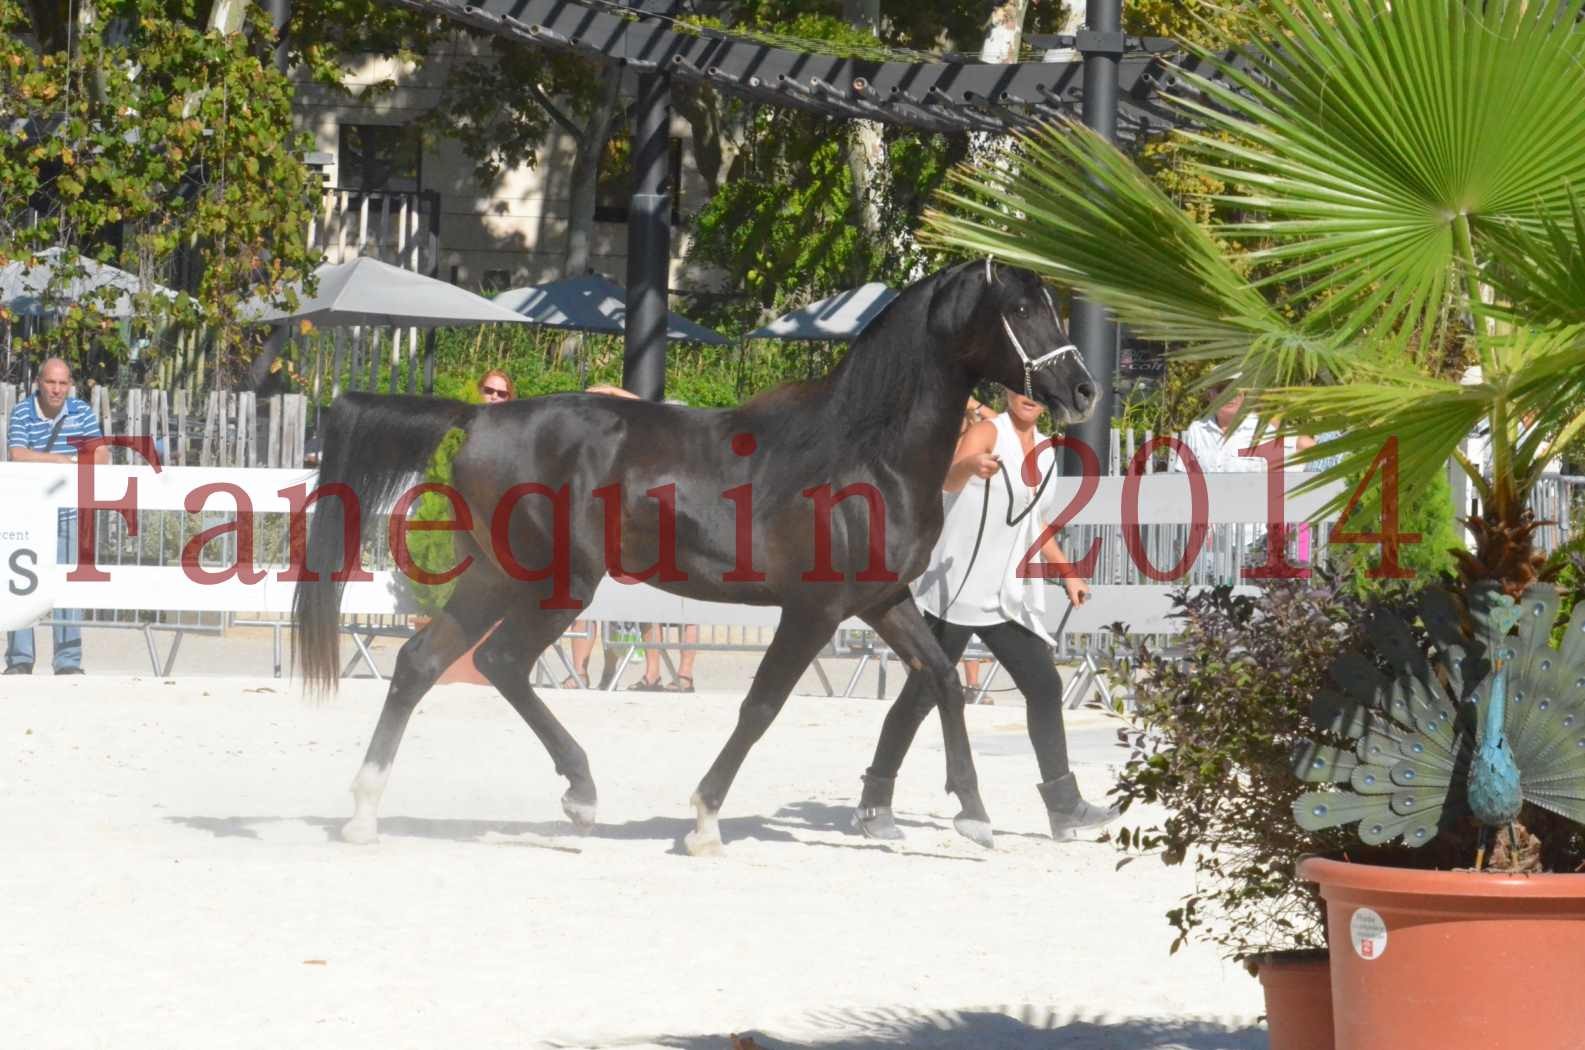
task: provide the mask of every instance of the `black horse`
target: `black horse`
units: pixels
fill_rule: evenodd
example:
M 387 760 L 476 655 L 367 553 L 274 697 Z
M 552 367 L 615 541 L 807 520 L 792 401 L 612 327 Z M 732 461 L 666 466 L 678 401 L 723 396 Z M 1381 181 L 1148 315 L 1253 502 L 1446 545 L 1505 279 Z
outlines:
M 752 682 L 731 736 L 692 796 L 698 823 L 684 841 L 693 854 L 720 850 L 718 811 L 748 751 L 770 725 L 803 672 L 845 618 L 859 616 L 914 670 L 928 670 L 936 688 L 922 691 L 921 706 L 939 706 L 947 754 L 947 789 L 959 797 L 958 831 L 986 846 L 992 843 L 990 823 L 979 794 L 957 677 L 912 599 L 907 583 L 922 572 L 942 524 L 942 491 L 967 397 L 982 378 L 1032 392 L 1060 424 L 1086 418 L 1096 397 L 1090 375 L 1069 343 L 1049 292 L 1033 273 L 985 262 L 950 267 L 907 288 L 864 332 L 838 366 L 822 379 L 780 387 L 731 410 L 698 410 L 595 395 L 555 395 L 482 408 L 430 398 L 346 394 L 329 411 L 319 485 L 328 497 L 317 506 L 308 538 L 308 576 L 296 586 L 294 647 L 309 688 L 334 687 L 337 677 L 339 584 L 332 575 L 374 515 L 348 521 L 344 507 L 386 508 L 453 426 L 467 433 L 453 466 L 459 517 L 468 527 L 454 534 L 457 558 L 468 563 L 445 610 L 402 647 L 366 758 L 353 784 L 355 813 L 342 832 L 349 841 L 373 841 L 378 803 L 409 716 L 444 668 L 489 633 L 474 655 L 477 667 L 529 724 L 569 782 L 562 808 L 580 828 L 594 822 L 596 793 L 585 753 L 530 687 L 535 659 L 562 634 L 608 572 L 620 572 L 687 598 L 781 607 L 781 621 Z

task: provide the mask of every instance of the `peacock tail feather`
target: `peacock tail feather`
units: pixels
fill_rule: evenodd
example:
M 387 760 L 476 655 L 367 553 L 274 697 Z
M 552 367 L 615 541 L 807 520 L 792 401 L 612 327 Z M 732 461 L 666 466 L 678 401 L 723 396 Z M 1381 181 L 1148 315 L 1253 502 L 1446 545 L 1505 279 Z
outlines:
M 1504 744 L 1519 772 L 1523 800 L 1585 825 L 1585 602 L 1576 606 L 1560 650 L 1549 643 L 1560 603 L 1556 587 L 1534 583 L 1516 603 L 1495 581 L 1482 581 L 1469 589 L 1464 605 L 1446 591 L 1428 587 L 1420 596 L 1417 618 L 1430 647 L 1422 645 L 1410 624 L 1391 610 L 1375 610 L 1365 632 L 1372 652 L 1352 651 L 1340 655 L 1329 670 L 1330 684 L 1313 700 L 1312 717 L 1323 739 L 1298 741 L 1290 759 L 1296 776 L 1318 787 L 1295 800 L 1294 815 L 1300 826 L 1312 832 L 1357 823 L 1362 842 L 1382 846 L 1398 838 L 1411 847 L 1426 845 L 1470 812 L 1470 779 L 1491 773 L 1474 765 L 1495 682 L 1494 661 L 1503 665 L 1507 698 L 1502 720 Z

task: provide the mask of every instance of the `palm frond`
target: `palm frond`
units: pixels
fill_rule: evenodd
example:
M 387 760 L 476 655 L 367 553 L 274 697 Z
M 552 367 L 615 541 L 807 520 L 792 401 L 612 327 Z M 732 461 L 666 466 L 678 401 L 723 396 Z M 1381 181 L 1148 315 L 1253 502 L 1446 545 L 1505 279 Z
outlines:
M 1357 331 L 1368 325 L 1384 336 L 1437 331 L 1449 316 L 1459 261 L 1454 225 L 1462 219 L 1478 231 L 1512 225 L 1534 229 L 1571 215 L 1567 186 L 1585 176 L 1585 143 L 1554 131 L 1585 120 L 1585 79 L 1578 2 L 1531 4 L 1502 0 L 1483 4 L 1424 0 L 1291 0 L 1258 19 L 1262 37 L 1241 51 L 1239 64 L 1203 53 L 1214 73 L 1183 75 L 1203 96 L 1180 103 L 1206 130 L 1188 137 L 1207 172 L 1235 187 L 1219 201 L 1242 217 L 1214 231 L 1219 237 L 1257 242 L 1250 259 L 1265 269 L 1265 285 L 1284 288 L 1288 306 L 1308 309 L 1310 323 Z
M 1045 274 L 1103 303 L 1145 337 L 1174 341 L 1189 355 L 1247 370 L 1248 385 L 1308 381 L 1347 366 L 1333 342 L 1289 321 L 1248 280 L 1215 240 L 1109 143 L 1078 125 L 1058 124 L 1019 138 L 1016 165 L 959 168 L 939 196 L 944 206 L 927 211 L 924 239 L 959 250 L 991 255 Z
M 1483 274 L 1516 313 L 1537 321 L 1570 324 L 1585 324 L 1585 208 L 1571 193 L 1569 213 L 1565 221 L 1544 220 L 1540 231 L 1515 221 L 1492 223 L 1485 233 L 1485 244 L 1492 262 Z

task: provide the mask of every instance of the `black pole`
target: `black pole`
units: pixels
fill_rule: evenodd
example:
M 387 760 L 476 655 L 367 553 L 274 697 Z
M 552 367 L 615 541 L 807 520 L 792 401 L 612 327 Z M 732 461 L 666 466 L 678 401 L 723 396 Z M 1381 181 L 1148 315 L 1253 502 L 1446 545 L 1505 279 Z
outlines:
M 664 396 L 670 248 L 668 177 L 670 114 L 670 79 L 668 74 L 651 73 L 640 76 L 634 106 L 634 134 L 633 149 L 634 191 L 630 199 L 628 223 L 627 300 L 623 387 L 643 398 L 658 401 Z
M 277 37 L 273 55 L 275 67 L 283 74 L 288 73 L 287 35 L 286 30 L 290 17 L 290 0 L 268 0 L 268 12 Z
M 1077 34 L 1076 47 L 1083 55 L 1082 123 L 1115 144 L 1116 140 L 1118 104 L 1118 69 L 1124 42 L 1121 30 L 1121 0 L 1087 0 L 1086 27 Z M 1089 420 L 1068 430 L 1096 452 L 1102 474 L 1109 473 L 1110 431 L 1114 407 L 1117 360 L 1117 330 L 1102 306 L 1075 297 L 1071 317 L 1071 333 L 1097 388 L 1096 406 Z M 1065 471 L 1074 474 L 1082 472 L 1079 459 L 1072 450 L 1065 450 Z

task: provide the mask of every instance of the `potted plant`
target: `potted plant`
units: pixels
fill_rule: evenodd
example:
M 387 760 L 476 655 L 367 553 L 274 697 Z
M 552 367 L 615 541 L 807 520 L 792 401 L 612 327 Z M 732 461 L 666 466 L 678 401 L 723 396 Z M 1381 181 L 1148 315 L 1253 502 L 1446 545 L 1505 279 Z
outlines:
M 1333 1040 L 1324 910 L 1320 896 L 1297 873 L 1300 860 L 1317 849 L 1317 836 L 1294 825 L 1289 815 L 1304 786 L 1290 772 L 1290 757 L 1299 740 L 1315 732 L 1308 705 L 1336 657 L 1357 640 L 1362 601 L 1349 579 L 1274 582 L 1249 596 L 1224 586 L 1174 597 L 1183 630 L 1170 656 L 1141 649 L 1133 725 L 1123 734 L 1131 752 L 1114 791 L 1125 814 L 1139 804 L 1162 808 L 1166 815 L 1153 823 L 1121 827 L 1116 836 L 1125 850 L 1156 853 L 1165 863 L 1193 865 L 1195 889 L 1165 916 L 1176 932 L 1172 952 L 1191 938 L 1210 943 L 1261 978 L 1272 1050 L 1332 1050 Z M 1345 838 L 1336 830 L 1320 834 L 1339 849 Z
M 1042 270 L 1110 308 L 1140 334 L 1176 343 L 1184 353 L 1209 361 L 1208 381 L 1249 389 L 1252 411 L 1324 439 L 1298 458 L 1331 461 L 1319 480 L 1364 479 L 1321 513 L 1351 505 L 1379 515 L 1379 528 L 1339 538 L 1379 548 L 1381 575 L 1402 575 L 1398 500 L 1417 495 L 1452 462 L 1479 501 L 1447 605 L 1457 611 L 1463 643 L 1420 611 L 1397 626 L 1371 621 L 1371 645 L 1342 677 L 1409 674 L 1429 691 L 1420 663 L 1449 671 L 1458 647 L 1486 662 L 1458 682 L 1438 676 L 1436 701 L 1456 729 L 1453 770 L 1440 772 L 1444 816 L 1457 810 L 1482 749 L 1511 737 L 1516 710 L 1540 702 L 1527 676 L 1524 702 L 1492 704 L 1497 681 L 1518 686 L 1521 668 L 1500 679 L 1494 651 L 1511 648 L 1553 668 L 1574 661 L 1572 628 L 1557 655 L 1491 633 L 1496 594 L 1508 596 L 1540 621 L 1553 607 L 1527 501 L 1539 475 L 1585 427 L 1585 211 L 1574 196 L 1585 183 L 1585 153 L 1555 131 L 1585 122 L 1585 4 L 1426 0 L 1295 0 L 1253 5 L 1226 53 L 1198 51 L 1196 68 L 1177 72 L 1179 106 L 1198 126 L 1181 137 L 1183 161 L 1226 182 L 1213 228 L 1187 215 L 1114 146 L 1070 126 L 1026 136 L 1015 162 L 964 169 L 932 227 L 939 241 Z M 1556 902 L 1585 884 L 1567 865 L 1580 832 L 1533 799 L 1517 753 L 1524 836 L 1515 841 L 1562 871 L 1523 877 L 1450 870 L 1474 866 L 1472 817 L 1422 827 L 1431 842 L 1411 852 L 1430 872 L 1377 863 L 1366 845 L 1308 866 L 1329 899 L 1335 1001 L 1338 1047 L 1425 1045 L 1575 1046 L 1585 1022 L 1585 997 L 1544 984 L 1528 958 L 1545 959 L 1545 937 L 1585 938 L 1577 919 L 1505 926 L 1493 917 L 1524 914 L 1534 896 Z M 1398 920 L 1376 908 L 1389 936 L 1379 945 L 1369 915 L 1353 928 L 1357 884 L 1380 878 L 1395 901 L 1432 891 L 1451 909 L 1480 898 L 1486 911 L 1476 921 Z M 1365 1004 L 1408 955 L 1427 966 L 1412 976 L 1414 998 Z M 1422 1024 L 1456 1016 L 1465 1027 L 1440 1041 Z M 1381 717 L 1372 704 L 1397 702 L 1373 688 L 1356 706 Z M 1352 754 L 1387 744 L 1370 724 Z M 1374 818 L 1363 831 L 1374 840 L 1398 824 Z M 1405 785 L 1353 784 L 1360 797 Z M 1477 458 L 1464 445 L 1472 436 L 1490 452 Z M 1506 947 L 1479 938 L 1503 928 Z
M 1585 817 L 1585 643 L 1585 605 L 1576 605 L 1559 648 L 1552 640 L 1561 598 L 1555 585 L 1532 583 L 1516 602 L 1497 581 L 1482 581 L 1459 594 L 1428 588 L 1411 616 L 1377 609 L 1368 620 L 1363 645 L 1340 655 L 1314 702 L 1313 722 L 1330 739 L 1302 740 L 1293 752 L 1293 770 L 1303 781 L 1323 785 L 1293 801 L 1295 824 L 1316 833 L 1353 825 L 1366 848 L 1400 842 L 1428 854 L 1428 871 L 1346 856 L 1309 858 L 1300 864 L 1300 875 L 1318 883 L 1328 903 L 1333 982 L 1339 1000 L 1337 1045 L 1345 1050 L 1382 1045 L 1465 1045 L 1474 1033 L 1501 1032 L 1504 1046 L 1564 1046 L 1577 1042 L 1585 1017 L 1576 969 L 1585 927 Z

